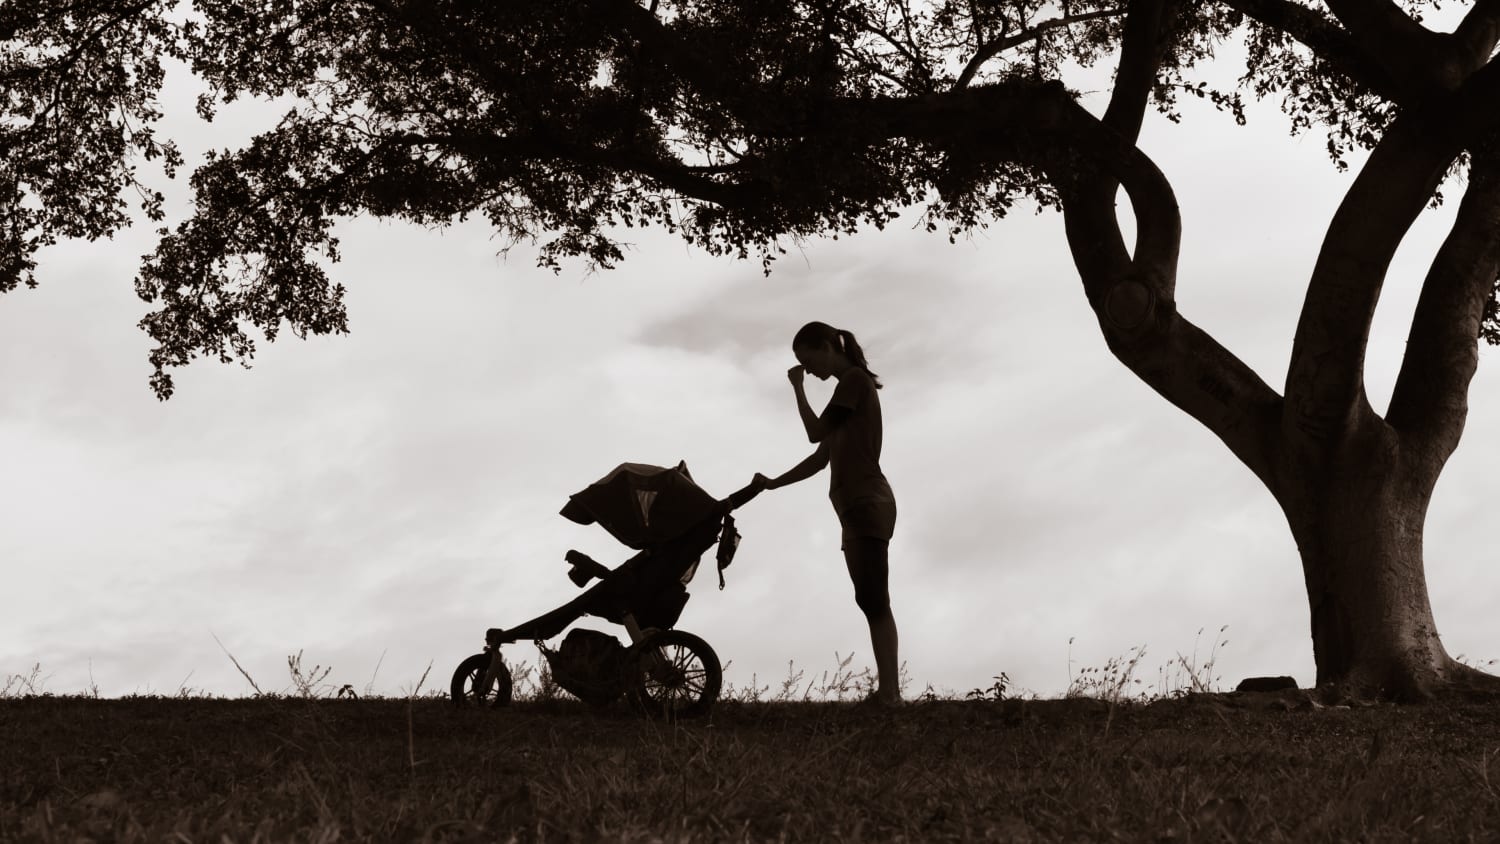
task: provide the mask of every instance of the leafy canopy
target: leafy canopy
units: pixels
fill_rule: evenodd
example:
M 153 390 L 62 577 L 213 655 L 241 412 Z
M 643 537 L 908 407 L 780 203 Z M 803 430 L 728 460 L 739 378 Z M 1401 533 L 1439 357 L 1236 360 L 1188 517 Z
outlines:
M 162 220 L 162 195 L 142 184 L 134 159 L 159 160 L 170 176 L 182 160 L 174 145 L 155 136 L 153 124 L 160 116 L 155 98 L 163 79 L 163 60 L 177 44 L 178 27 L 167 19 L 167 5 L 149 0 L 8 0 L 0 4 L 0 293 L 35 284 L 35 252 L 64 238 L 94 239 L 111 235 L 130 222 L 131 195 L 149 219 Z
M 771 261 L 787 240 L 882 226 L 908 207 L 923 206 L 929 228 L 955 233 L 1000 218 L 1020 199 L 1055 207 L 1066 174 L 1098 166 L 1053 117 L 1079 69 L 1114 66 L 1129 13 L 1127 0 L 533 0 L 193 0 L 191 14 L 172 19 L 164 2 L 112 0 L 48 0 L 0 15 L 0 72 L 6 91 L 0 188 L 8 205 L 0 286 L 31 280 L 33 252 L 60 236 L 103 237 L 124 224 L 134 157 L 162 157 L 170 170 L 181 158 L 151 133 L 163 56 L 181 56 L 208 86 L 197 107 L 204 117 L 239 97 L 293 97 L 296 105 L 242 149 L 215 151 L 191 177 L 196 213 L 163 235 L 135 282 L 141 298 L 158 306 L 141 323 L 155 340 L 153 386 L 163 398 L 173 389 L 168 369 L 204 353 L 228 361 L 253 356 L 252 330 L 272 340 L 284 326 L 299 335 L 347 330 L 342 288 L 327 273 L 338 257 L 337 218 L 365 214 L 439 226 L 480 214 L 511 242 L 541 240 L 541 263 L 555 268 L 569 256 L 606 268 L 622 258 L 621 230 L 658 225 L 711 252 Z M 1167 43 L 1150 91 L 1155 105 L 1174 120 L 1179 95 L 1206 97 L 1244 121 L 1239 91 L 1217 91 L 1192 75 L 1228 39 L 1242 40 L 1248 60 L 1241 87 L 1258 97 L 1280 97 L 1296 131 L 1324 126 L 1334 161 L 1375 143 L 1407 94 L 1344 41 L 1336 20 L 1318 5 L 1239 1 L 1169 3 Z M 1405 0 L 1414 15 L 1441 7 L 1439 0 Z M 160 196 L 145 193 L 147 215 L 160 218 Z M 86 85 L 61 84 L 82 72 Z

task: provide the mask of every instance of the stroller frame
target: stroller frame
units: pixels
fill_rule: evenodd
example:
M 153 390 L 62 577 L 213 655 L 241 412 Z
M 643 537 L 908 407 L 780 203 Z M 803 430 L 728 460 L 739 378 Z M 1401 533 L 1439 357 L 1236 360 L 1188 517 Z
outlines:
M 570 579 L 586 591 L 566 603 L 513 627 L 487 629 L 484 650 L 465 659 L 454 672 L 449 693 L 456 704 L 469 706 L 502 707 L 510 703 L 513 679 L 500 653 L 503 645 L 525 640 L 533 641 L 549 664 L 555 678 L 572 678 L 572 692 L 592 704 L 605 705 L 624 695 L 639 712 L 670 719 L 697 717 L 707 713 L 719 695 L 723 669 L 713 649 L 699 636 L 674 628 L 689 597 L 686 586 L 697 573 L 702 555 L 717 543 L 717 567 L 723 589 L 723 570 L 731 562 L 740 538 L 731 512 L 757 496 L 761 490 L 752 483 L 717 503 L 712 513 L 676 538 L 647 547 L 612 569 L 573 549 L 566 552 Z M 568 644 L 556 651 L 544 644 L 586 615 L 623 626 L 631 643 L 584 666 L 570 665 L 559 657 Z

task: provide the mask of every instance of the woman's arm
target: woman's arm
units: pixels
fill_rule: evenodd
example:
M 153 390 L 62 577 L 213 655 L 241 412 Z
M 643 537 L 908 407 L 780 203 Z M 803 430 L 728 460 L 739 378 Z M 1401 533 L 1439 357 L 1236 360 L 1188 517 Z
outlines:
M 826 443 L 821 443 L 811 455 L 783 474 L 775 478 L 769 478 L 762 474 L 757 473 L 755 480 L 763 485 L 764 489 L 774 489 L 804 480 L 816 474 L 829 464 L 829 451 Z
M 798 366 L 789 370 L 788 375 L 794 389 L 799 414 L 809 441 L 813 443 L 821 443 L 831 431 L 848 418 L 852 411 L 847 405 L 831 403 L 825 410 L 821 418 L 814 412 L 806 396 L 803 380 L 804 367 Z
M 830 433 L 850 416 L 852 411 L 847 406 L 830 404 L 825 410 L 821 418 L 813 412 L 803 390 L 798 389 L 796 393 L 799 411 L 810 443 L 822 443 Z

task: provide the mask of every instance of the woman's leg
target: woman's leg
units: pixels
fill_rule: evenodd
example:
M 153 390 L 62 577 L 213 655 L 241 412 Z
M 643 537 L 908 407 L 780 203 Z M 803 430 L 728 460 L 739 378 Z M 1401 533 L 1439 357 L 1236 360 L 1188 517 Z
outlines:
M 844 551 L 847 567 L 855 588 L 856 602 L 869 622 L 872 647 L 875 655 L 879 683 L 875 695 L 886 702 L 900 701 L 899 658 L 899 638 L 897 628 L 890 605 L 888 587 L 888 540 L 870 537 L 850 537 L 845 540 Z

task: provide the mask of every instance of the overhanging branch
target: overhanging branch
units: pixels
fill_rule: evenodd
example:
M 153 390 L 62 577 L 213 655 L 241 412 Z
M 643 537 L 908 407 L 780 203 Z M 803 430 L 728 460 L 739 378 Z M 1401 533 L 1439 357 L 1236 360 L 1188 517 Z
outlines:
M 1453 65 L 1451 52 L 1446 49 L 1446 36 L 1434 32 L 1416 21 L 1392 0 L 1325 0 L 1328 7 L 1358 43 L 1363 54 L 1381 65 L 1402 89 L 1420 93 L 1431 90 L 1448 91 L 1456 89 L 1468 75 Z
M 393 137 L 392 141 L 401 145 L 443 148 L 481 159 L 524 161 L 550 161 L 601 166 L 616 172 L 632 174 L 650 179 L 685 196 L 733 209 L 745 209 L 769 196 L 765 185 L 715 180 L 709 177 L 716 168 L 696 167 L 666 156 L 650 155 L 638 150 L 602 148 L 572 143 L 556 138 L 511 137 L 475 134 L 434 134 L 410 132 Z
M 1181 229 L 1180 213 L 1169 181 L 1135 144 L 1165 48 L 1165 4 L 1159 0 L 1131 0 L 1115 90 L 1103 118 L 1096 118 L 1071 100 L 1065 123 L 1074 137 L 1086 139 L 1074 148 L 1094 162 L 1096 167 L 1057 171 L 1070 251 L 1107 344 L 1118 359 L 1155 391 L 1209 429 L 1268 486 L 1275 489 L 1281 400 L 1247 365 L 1176 311 L 1175 288 Z M 1115 203 L 1116 188 L 1124 187 L 1138 222 L 1135 255 L 1126 252 Z
M 1302 44 L 1340 73 L 1388 99 L 1397 101 L 1401 94 L 1399 85 L 1387 69 L 1364 52 L 1349 33 L 1319 12 L 1290 0 L 1218 0 L 1224 5 L 1239 12 L 1273 30 L 1283 33 Z

